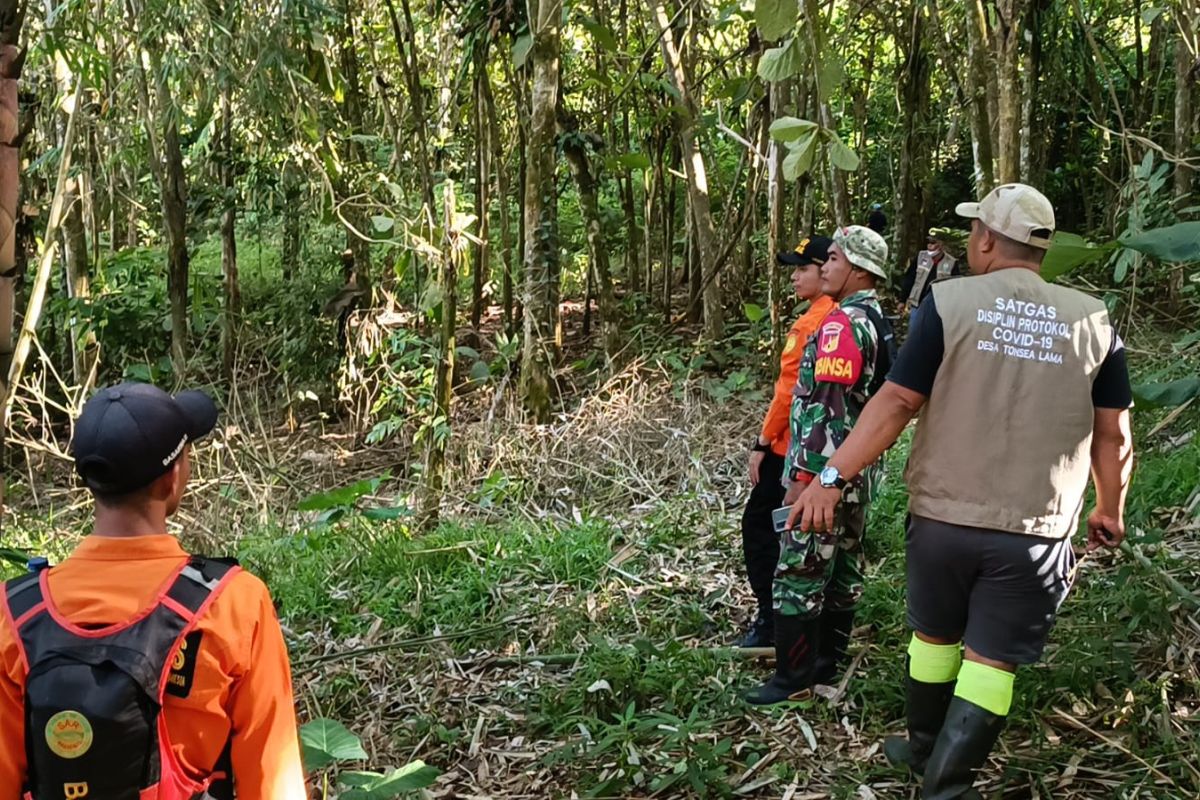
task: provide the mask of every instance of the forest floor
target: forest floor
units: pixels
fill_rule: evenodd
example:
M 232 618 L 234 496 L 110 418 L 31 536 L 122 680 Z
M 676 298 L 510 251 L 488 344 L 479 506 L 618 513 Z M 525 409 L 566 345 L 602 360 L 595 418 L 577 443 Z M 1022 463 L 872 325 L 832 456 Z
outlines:
M 223 434 L 197 449 L 195 491 L 181 515 L 180 533 L 190 548 L 234 553 L 268 582 L 282 610 L 302 718 L 334 717 L 363 737 L 371 767 L 398 766 L 418 757 L 444 771 L 429 793 L 437 797 L 656 797 L 915 798 L 918 786 L 881 756 L 882 736 L 902 731 L 904 625 L 903 482 L 907 438 L 887 455 L 888 477 L 868 519 L 868 583 L 844 680 L 809 703 L 763 711 L 747 706 L 738 695 L 768 676 L 770 665 L 728 649 L 752 613 L 741 560 L 738 519 L 748 491 L 744 445 L 764 402 L 752 391 L 716 400 L 668 370 L 637 363 L 545 426 L 517 426 L 486 414 L 455 428 L 452 490 L 440 525 L 416 536 L 405 520 L 373 520 L 364 510 L 401 506 L 411 488 L 386 476 L 410 457 L 400 445 L 363 447 L 360 437 L 331 423 L 272 424 L 249 397 L 232 398 Z M 1168 579 L 1188 588 L 1200 583 L 1200 441 L 1192 437 L 1197 415 L 1147 411 L 1138 418 L 1139 461 L 1129 509 L 1131 548 L 1086 555 L 1043 662 L 1019 672 L 1013 716 L 984 776 L 987 798 L 1194 798 L 1200 795 L 1200 623 Z M 61 555 L 75 542 L 87 513 L 80 496 L 31 480 L 14 492 L 17 509 L 6 525 L 5 544 Z M 383 479 L 321 503 L 326 519 L 295 507 L 308 494 L 375 477 Z

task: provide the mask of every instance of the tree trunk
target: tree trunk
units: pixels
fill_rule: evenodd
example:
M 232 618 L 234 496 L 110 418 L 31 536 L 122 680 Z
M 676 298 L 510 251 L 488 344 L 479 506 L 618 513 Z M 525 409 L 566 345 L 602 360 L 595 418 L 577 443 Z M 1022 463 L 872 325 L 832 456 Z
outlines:
M 506 334 L 511 335 L 513 330 L 513 240 L 510 219 L 509 201 L 510 187 L 502 140 L 502 134 L 497 117 L 494 96 L 491 86 L 490 76 L 485 71 L 482 86 L 483 98 L 488 120 L 487 127 L 488 145 L 491 149 L 491 158 L 497 181 L 498 206 L 503 267 L 502 286 L 502 312 Z
M 421 184 L 423 207 L 422 220 L 426 223 L 428 233 L 433 231 L 436 212 L 430 152 L 428 145 L 428 129 L 425 111 L 425 98 L 416 57 L 415 33 L 409 0 L 401 0 L 405 23 L 402 27 L 393 0 L 385 0 L 396 46 L 401 59 L 413 120 L 416 130 L 419 151 L 417 160 Z M 413 258 L 414 270 L 414 284 L 419 295 L 423 288 L 419 256 Z
M 300 212 L 302 185 L 295 162 L 289 160 L 284 167 L 283 180 L 284 205 L 283 212 L 283 237 L 281 251 L 282 272 L 285 284 L 290 285 L 294 279 L 296 267 L 300 258 L 301 232 L 301 216 Z
M 990 98 L 994 96 L 995 75 L 988 43 L 986 14 L 980 0 L 966 0 L 966 24 L 969 67 L 967 85 L 976 189 L 977 196 L 984 196 L 996 185 L 994 148 L 993 143 L 992 103 Z
M 226 381 L 232 382 L 238 344 L 238 329 L 240 324 L 241 302 L 236 246 L 236 228 L 237 198 L 235 182 L 235 147 L 233 136 L 231 89 L 227 84 L 222 94 L 221 104 L 223 153 L 221 165 L 221 176 L 224 208 L 221 220 L 222 258 L 222 271 L 224 286 L 224 311 L 222 329 L 222 372 Z
M 1182 37 L 1175 43 L 1175 70 L 1174 127 L 1174 150 L 1177 157 L 1184 158 L 1192 154 L 1193 150 L 1192 144 L 1194 133 L 1193 103 L 1194 83 L 1190 76 L 1194 61 L 1185 41 Z M 1190 199 L 1191 189 L 1194 179 L 1194 169 L 1182 163 L 1177 163 L 1174 170 L 1174 195 L 1180 208 Z M 1184 21 L 1181 26 L 1186 29 L 1187 25 Z
M 475 145 L 476 165 L 474 202 L 478 241 L 474 243 L 472 270 L 472 292 L 471 325 L 474 332 L 479 336 L 484 308 L 484 288 L 487 278 L 489 254 L 489 221 L 490 157 L 491 153 L 487 139 L 488 124 L 484 85 L 487 81 L 486 47 L 477 46 L 475 60 Z
M 780 276 L 783 271 L 775 261 L 776 254 L 785 249 L 783 225 L 785 202 L 785 189 L 782 171 L 783 149 L 776 140 L 765 135 L 761 138 L 769 138 L 767 149 L 767 172 L 768 226 L 767 248 L 764 258 L 767 271 L 768 301 L 772 337 L 771 364 L 778 363 L 781 353 L 781 332 L 784 326 L 781 314 L 783 303 L 780 297 Z M 769 83 L 768 98 L 770 107 L 764 117 L 768 120 L 777 118 L 785 114 L 790 101 L 789 81 Z M 753 197 L 747 196 L 747 202 L 753 202 Z M 745 246 L 749 250 L 748 233 Z M 769 123 L 764 123 L 765 134 Z
M 897 222 L 893 260 L 900 265 L 907 265 L 910 258 L 918 252 L 926 234 L 925 227 L 924 188 L 927 183 L 932 139 L 929 129 L 930 63 L 925 33 L 926 23 L 922 4 L 914 4 L 906 39 L 896 43 L 897 50 L 905 55 L 900 90 L 903 119 L 902 124 L 903 135 L 899 167 L 898 188 L 900 213 Z
M 664 184 L 666 192 L 660 206 L 662 221 L 661 228 L 664 232 L 662 246 L 663 268 L 663 294 L 664 322 L 670 323 L 671 319 L 674 270 L 674 246 L 676 234 L 677 178 L 671 173 L 668 183 Z M 685 264 L 688 251 L 685 250 Z M 685 231 L 688 224 L 685 219 Z
M 64 259 L 68 298 L 81 303 L 90 297 L 90 274 L 87 242 L 82 203 L 79 192 L 77 179 L 68 179 L 63 225 L 64 235 Z M 97 355 L 96 335 L 90 330 L 84 332 L 78 320 L 79 312 L 72 311 L 69 337 L 75 386 L 85 387 Z
M 1038 128 L 1036 98 L 1039 94 L 1042 48 L 1042 23 L 1041 0 L 1032 0 L 1023 16 L 1028 45 L 1024 56 L 1021 77 L 1022 98 L 1021 103 L 1021 120 L 1019 138 L 1020 168 L 1019 173 L 1024 182 L 1034 185 L 1040 185 L 1039 166 L 1039 150 L 1033 146 L 1032 131 Z
M 342 28 L 339 48 L 342 76 L 345 85 L 342 106 L 342 113 L 348 128 L 346 132 L 343 157 L 347 168 L 351 175 L 349 184 L 341 187 L 346 196 L 355 193 L 352 169 L 366 162 L 362 146 L 352 136 L 365 134 L 362 94 L 357 46 L 358 41 L 354 25 L 358 12 L 353 6 L 353 0 L 342 0 Z M 351 257 L 353 272 L 349 279 L 369 299 L 372 268 L 370 243 L 363 238 L 368 228 L 368 220 L 364 211 L 354 205 L 346 209 L 345 216 L 353 230 L 349 226 L 346 231 L 346 248 Z
M 457 286 L 459 246 L 457 242 L 458 232 L 455 228 L 455 216 L 456 200 L 453 180 L 446 180 L 443 186 L 444 222 L 445 239 L 443 243 L 441 285 L 442 294 L 441 323 L 439 329 L 439 356 L 435 370 L 435 409 L 431 422 L 432 428 L 427 437 L 428 445 L 424 483 L 425 494 L 423 499 L 422 522 L 427 526 L 437 521 L 444 484 L 444 471 L 448 431 L 438 429 L 443 426 L 448 428 L 451 417 L 456 356 Z
M 703 286 L 704 335 L 712 342 L 720 341 L 724 333 L 724 324 L 720 285 L 715 276 L 718 245 L 713 224 L 706 165 L 699 145 L 696 121 L 698 114 L 691 92 L 689 77 L 680 53 L 663 0 L 655 0 L 655 17 L 662 35 L 660 41 L 663 56 L 671 82 L 681 98 L 674 117 L 682 150 L 696 244 L 699 254 L 697 266 Z
M 8 390 L 6 381 L 14 344 L 16 262 L 16 219 L 20 184 L 18 83 L 24 59 L 24 51 L 15 46 L 21 32 L 26 4 L 8 1 L 0 5 L 0 119 L 0 408 L 6 402 Z M 3 499 L 3 481 L 0 479 L 0 512 Z M 4 431 L 0 430 L 0 442 L 3 442 Z
M 700 301 L 703 277 L 703 264 L 697 232 L 696 215 L 689 201 L 684 209 L 687 222 L 686 249 L 688 269 L 688 305 L 687 320 L 689 324 L 696 324 L 702 321 L 702 307 Z
M 155 64 L 157 105 L 164 122 L 163 147 L 163 180 L 160 192 L 165 226 L 167 231 L 168 289 L 171 317 L 171 350 L 176 378 L 181 379 L 185 376 L 188 356 L 189 322 L 189 257 L 186 238 L 187 188 L 178 129 L 178 112 L 157 58 L 151 60 Z
M 996 0 L 997 22 L 992 32 L 998 79 L 998 115 L 997 119 L 999 148 L 998 177 L 1000 184 L 1021 181 L 1021 139 L 1020 135 L 1021 115 L 1020 44 L 1024 27 L 1025 11 L 1028 0 Z
M 532 80 L 530 131 L 527 144 L 526 175 L 524 190 L 524 331 L 523 356 L 519 387 L 524 407 L 534 421 L 544 423 L 550 419 L 554 389 L 552 370 L 557 356 L 554 345 L 557 316 L 554 305 L 557 297 L 556 285 L 559 271 L 555 163 L 556 115 L 559 88 L 561 5 L 553 0 L 530 0 Z
M 597 185 L 590 168 L 587 154 L 577 134 L 569 133 L 562 137 L 562 148 L 570 167 L 578 189 L 581 213 L 585 227 L 589 257 L 589 288 L 593 271 L 598 285 L 599 303 L 603 334 L 603 346 L 608 368 L 612 371 L 620 345 L 620 334 L 618 313 L 597 195 Z M 588 299 L 590 308 L 590 290 Z

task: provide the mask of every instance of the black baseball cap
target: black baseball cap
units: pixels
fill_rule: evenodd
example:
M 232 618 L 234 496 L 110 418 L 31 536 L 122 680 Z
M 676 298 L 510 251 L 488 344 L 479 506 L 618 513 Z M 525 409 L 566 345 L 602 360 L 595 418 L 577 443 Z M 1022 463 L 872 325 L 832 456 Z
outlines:
M 777 253 L 777 262 L 782 265 L 791 266 L 798 266 L 811 264 L 822 265 L 828 258 L 828 249 L 833 243 L 832 239 L 822 236 L 814 236 L 802 240 L 793 251 L 785 251 Z
M 77 471 L 86 486 L 96 492 L 114 495 L 126 494 L 147 486 L 167 471 L 189 443 L 209 434 L 216 424 L 218 413 L 212 398 L 200 391 L 185 391 L 173 397 L 155 386 L 131 382 L 100 389 L 85 404 L 77 421 L 71 448 Z

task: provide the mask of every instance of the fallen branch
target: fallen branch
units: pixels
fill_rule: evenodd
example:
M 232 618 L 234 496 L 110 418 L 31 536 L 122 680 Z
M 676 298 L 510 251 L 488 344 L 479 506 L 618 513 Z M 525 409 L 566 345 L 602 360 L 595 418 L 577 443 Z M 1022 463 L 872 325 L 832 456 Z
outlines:
M 320 665 L 371 654 L 414 648 L 423 645 L 466 638 L 510 627 L 516 624 L 529 621 L 531 617 L 510 618 L 494 624 L 445 634 L 419 637 L 328 654 L 299 660 L 293 664 L 293 670 L 298 671 Z

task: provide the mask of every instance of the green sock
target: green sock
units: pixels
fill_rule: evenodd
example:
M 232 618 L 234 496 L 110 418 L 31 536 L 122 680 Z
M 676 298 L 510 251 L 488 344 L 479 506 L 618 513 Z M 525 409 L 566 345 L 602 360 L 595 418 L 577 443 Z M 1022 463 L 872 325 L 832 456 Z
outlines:
M 920 639 L 914 633 L 908 649 L 909 661 L 909 675 L 915 680 L 925 683 L 948 683 L 955 680 L 962 662 L 961 643 L 942 645 L 926 642 Z
M 972 661 L 963 661 L 954 694 L 998 716 L 1007 716 L 1011 707 L 1015 674 L 1010 672 Z

